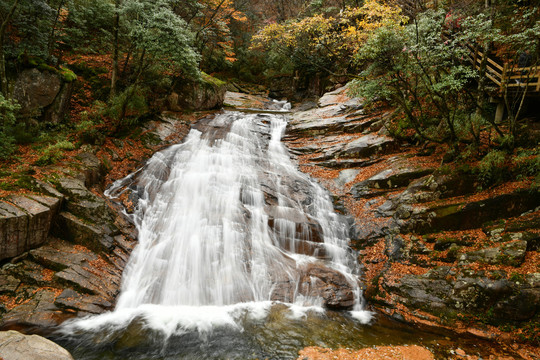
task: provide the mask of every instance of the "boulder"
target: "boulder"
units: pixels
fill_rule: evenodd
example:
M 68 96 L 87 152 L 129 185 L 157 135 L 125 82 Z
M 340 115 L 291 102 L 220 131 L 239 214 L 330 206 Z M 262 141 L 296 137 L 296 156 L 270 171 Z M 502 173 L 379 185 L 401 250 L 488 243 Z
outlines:
M 61 199 L 45 196 L 37 196 L 27 197 L 18 195 L 14 195 L 6 199 L 10 202 L 0 202 L 0 260 L 16 257 L 29 250 L 43 244 L 46 240 L 50 230 L 53 218 L 60 206 Z
M 108 251 L 113 248 L 113 238 L 117 233 L 117 229 L 111 224 L 94 224 L 78 217 L 69 212 L 61 212 L 58 217 L 56 226 L 53 230 L 55 235 L 59 237 L 87 247 L 97 252 Z
M 15 83 L 13 91 L 13 98 L 21 105 L 21 114 L 31 117 L 41 110 L 47 107 L 53 103 L 60 90 L 62 83 L 60 77 L 56 73 L 49 71 L 42 71 L 35 68 L 22 71 Z
M 184 109 L 203 110 L 217 109 L 222 107 L 226 91 L 226 83 L 220 80 L 205 74 L 203 74 L 202 80 L 198 82 L 182 80 L 178 80 L 177 84 L 174 88 L 172 93 L 167 97 L 167 109 L 173 111 L 180 111 Z
M 78 155 L 77 154 L 77 159 L 82 162 L 83 166 L 82 170 L 84 174 L 85 180 L 85 186 L 90 187 L 94 185 L 99 183 L 103 177 L 105 173 L 105 168 L 103 164 L 99 158 L 95 155 L 89 152 L 84 152 Z
M 369 134 L 347 144 L 343 150 L 339 151 L 337 155 L 347 158 L 363 158 L 378 154 L 384 153 L 392 149 L 396 146 L 396 142 L 394 139 L 384 136 L 380 136 L 372 134 Z
M 13 97 L 21 106 L 21 115 L 27 117 L 42 118 L 45 122 L 58 123 L 63 119 L 68 110 L 73 87 L 71 82 L 67 82 L 63 81 L 61 75 L 53 71 L 41 71 L 35 68 L 23 70 L 17 79 L 14 86 L 13 93 Z
M 356 184 L 352 187 L 350 192 L 356 199 L 374 196 L 379 194 L 381 190 L 389 190 L 409 185 L 414 180 L 425 176 L 431 174 L 434 170 L 430 168 L 425 168 L 411 164 L 405 158 L 395 157 L 389 160 L 391 165 L 387 168 L 366 180 Z
M 466 203 L 460 203 L 436 206 L 420 210 L 413 215 L 408 223 L 402 227 L 402 231 L 414 231 L 418 233 L 430 233 L 442 230 L 464 230 L 478 227 L 480 224 L 502 218 L 515 216 L 527 211 L 535 208 L 540 201 L 540 190 L 529 189 L 531 190 L 518 190 L 514 192 L 493 197 L 483 200 Z
M 40 336 L 34 335 L 24 335 L 16 331 L 10 330 L 12 331 L 0 332 L 0 358 L 7 360 L 73 360 L 73 358 L 68 351 L 51 341 Z
M 443 266 L 431 270 L 423 275 L 405 275 L 398 279 L 394 279 L 382 286 L 390 293 L 398 295 L 397 300 L 403 304 L 412 308 L 420 309 L 436 315 L 454 317 L 456 313 L 461 312 L 484 317 L 485 321 L 492 322 L 524 321 L 533 318 L 538 312 L 538 301 L 540 297 L 540 289 L 539 274 L 533 274 L 520 278 L 518 282 L 505 279 L 505 274 L 495 271 L 491 274 L 469 270 L 464 270 L 457 272 L 449 266 Z
M 305 271 L 300 283 L 298 292 L 302 295 L 310 297 L 321 297 L 325 306 L 334 309 L 347 309 L 352 308 L 355 303 L 355 299 L 352 287 L 350 283 L 342 273 L 321 264 L 310 264 Z
M 465 264 L 473 262 L 477 262 L 495 265 L 503 265 L 518 266 L 523 263 L 527 249 L 527 241 L 516 241 L 497 247 L 486 248 L 476 251 L 469 252 L 460 256 L 460 264 Z

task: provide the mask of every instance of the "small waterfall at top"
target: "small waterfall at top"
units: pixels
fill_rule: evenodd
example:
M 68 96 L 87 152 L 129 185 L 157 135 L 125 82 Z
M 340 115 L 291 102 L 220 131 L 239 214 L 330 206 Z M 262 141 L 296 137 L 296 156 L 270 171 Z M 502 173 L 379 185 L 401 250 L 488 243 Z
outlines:
M 110 326 L 122 327 L 135 319 L 142 319 L 145 326 L 163 331 L 169 336 L 185 332 L 189 329 L 204 332 L 216 325 L 228 325 L 238 328 L 241 316 L 264 317 L 273 304 L 287 304 L 292 314 L 304 316 L 306 311 L 324 312 L 322 307 L 349 309 L 356 318 L 368 322 L 371 314 L 362 310 L 362 299 L 358 279 L 358 266 L 354 254 L 348 246 L 348 225 L 344 217 L 335 213 L 330 197 L 322 187 L 298 170 L 281 141 L 286 125 L 286 114 L 245 114 L 237 112 L 226 112 L 196 126 L 182 143 L 155 154 L 143 169 L 115 183 L 105 194 L 113 198 L 128 190 L 138 200 L 133 218 L 139 232 L 139 242 L 126 267 L 120 296 L 114 312 L 70 323 L 67 328 L 89 329 Z

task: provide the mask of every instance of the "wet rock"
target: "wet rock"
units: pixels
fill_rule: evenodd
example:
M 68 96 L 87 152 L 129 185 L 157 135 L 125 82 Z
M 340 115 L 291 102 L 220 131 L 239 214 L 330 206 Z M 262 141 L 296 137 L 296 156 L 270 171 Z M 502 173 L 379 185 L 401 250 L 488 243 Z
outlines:
M 25 295 L 20 294 L 28 299 L 22 303 L 22 304 L 10 310 L 2 316 L 0 323 L 0 327 L 5 329 L 11 326 L 18 328 L 42 329 L 51 328 L 57 325 L 61 318 L 59 310 L 54 304 L 57 295 L 56 291 L 49 289 L 35 289 L 27 289 L 30 291 Z
M 0 332 L 0 358 L 7 360 L 73 360 L 73 358 L 68 351 L 51 341 L 36 335 L 24 335 L 16 331 L 10 330 L 12 331 Z
M 505 265 L 518 266 L 523 263 L 527 249 L 527 241 L 517 241 L 498 247 L 486 248 L 461 255 L 460 259 L 460 264 L 464 264 L 474 262 L 478 262 L 496 265 Z
M 26 285 L 46 286 L 50 286 L 50 279 L 49 275 L 44 267 L 31 261 L 25 260 L 16 264 L 10 264 L 5 267 L 4 270 L 14 276 Z
M 98 260 L 98 255 L 95 254 L 89 251 L 83 251 L 73 252 L 73 248 L 72 245 L 59 241 L 51 241 L 48 245 L 40 247 L 40 248 L 30 251 L 30 255 L 34 261 L 50 269 L 57 271 L 61 271 L 71 266 L 78 265 L 78 266 Z
M 59 272 L 54 275 L 55 279 L 70 286 L 72 286 L 83 293 L 94 295 L 99 295 L 104 294 L 110 297 L 114 297 L 118 292 L 118 290 L 114 288 L 114 284 L 108 283 L 109 279 L 105 278 L 101 279 L 100 277 L 94 275 L 90 270 L 76 265 Z
M 345 309 L 350 308 L 354 305 L 355 301 L 354 295 L 351 284 L 347 280 L 344 275 L 337 271 L 320 264 L 309 264 L 306 270 L 305 274 L 302 278 L 300 285 L 299 293 L 305 296 L 322 297 L 325 306 L 329 308 L 340 309 Z

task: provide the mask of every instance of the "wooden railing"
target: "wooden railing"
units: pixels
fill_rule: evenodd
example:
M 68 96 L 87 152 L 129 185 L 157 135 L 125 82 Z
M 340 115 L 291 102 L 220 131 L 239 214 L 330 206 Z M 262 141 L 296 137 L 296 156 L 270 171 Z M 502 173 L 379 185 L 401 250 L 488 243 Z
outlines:
M 526 88 L 529 93 L 535 92 L 540 92 L 540 66 L 519 67 L 507 62 L 501 65 L 488 56 L 486 60 L 485 71 L 485 76 L 498 86 L 502 94 L 506 89 L 511 90 L 516 90 Z M 471 61 L 476 69 L 480 69 L 481 65 L 484 60 L 485 54 L 477 49 L 471 49 Z

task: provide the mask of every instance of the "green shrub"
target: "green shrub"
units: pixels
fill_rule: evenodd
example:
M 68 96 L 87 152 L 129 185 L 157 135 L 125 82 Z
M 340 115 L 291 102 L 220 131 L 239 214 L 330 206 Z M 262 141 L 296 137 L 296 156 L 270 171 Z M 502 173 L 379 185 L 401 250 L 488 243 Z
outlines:
M 62 78 L 65 82 L 72 82 L 76 80 L 77 79 L 77 75 L 71 70 L 67 68 L 61 67 L 60 67 L 58 71 Z
M 79 138 L 81 142 L 85 144 L 100 145 L 104 144 L 106 136 L 104 132 L 97 128 L 95 123 L 90 120 L 84 120 L 80 122 L 80 123 L 76 125 L 76 130 L 79 134 Z
M 51 164 L 55 163 L 64 157 L 64 151 L 71 150 L 75 148 L 74 144 L 66 140 L 62 140 L 53 145 L 49 145 L 43 152 L 42 156 L 36 161 L 36 165 L 42 166 Z
M 130 126 L 136 124 L 139 118 L 143 115 L 148 112 L 148 106 L 145 95 L 148 91 L 136 85 L 132 85 L 110 101 L 108 107 L 104 110 L 103 115 L 110 117 L 117 123 L 119 127 L 126 125 Z
M 16 114 L 20 107 L 14 100 L 7 99 L 0 93 L 0 159 L 5 159 L 9 157 L 15 150 L 15 139 L 12 132 L 12 128 L 16 122 Z
M 516 167 L 516 171 L 517 175 L 538 177 L 540 174 L 540 155 L 532 155 L 527 152 L 523 152 L 514 158 L 513 162 Z
M 492 185 L 500 182 L 504 180 L 505 175 L 509 169 L 505 166 L 506 158 L 506 153 L 502 151 L 498 150 L 492 150 L 481 160 L 477 168 L 479 180 L 486 186 Z

